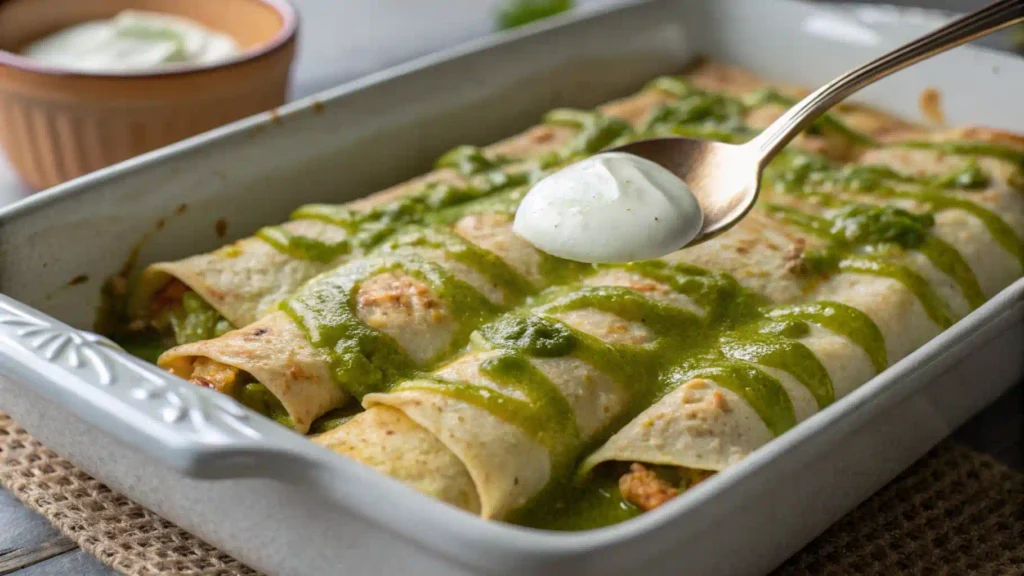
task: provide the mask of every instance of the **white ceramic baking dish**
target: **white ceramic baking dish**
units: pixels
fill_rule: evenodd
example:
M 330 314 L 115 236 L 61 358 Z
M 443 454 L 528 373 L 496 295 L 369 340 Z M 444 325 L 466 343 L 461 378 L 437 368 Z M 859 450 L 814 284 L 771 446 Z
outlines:
M 676 71 L 699 52 L 755 70 L 766 77 L 813 85 L 940 23 L 936 14 L 875 9 L 828 9 L 788 1 L 728 0 L 701 2 L 653 0 L 598 13 L 564 17 L 407 64 L 63 185 L 0 212 L 0 371 L 0 406 L 49 446 L 111 486 L 249 564 L 271 574 L 620 574 L 736 574 L 765 572 L 784 559 L 882 485 L 1024 374 L 1024 282 L 1018 282 L 926 346 L 740 463 L 653 512 L 614 527 L 570 535 L 486 522 L 419 494 L 322 448 L 208 390 L 193 387 L 121 352 L 88 332 L 99 300 L 100 281 L 120 268 L 142 238 L 138 264 L 203 252 L 227 241 L 214 232 L 227 223 L 230 238 L 248 234 L 261 224 L 277 222 L 301 202 L 349 200 L 427 168 L 429 159 L 456 143 L 487 143 L 526 126 L 555 105 L 589 106 L 631 91 L 656 74 Z M 868 103 L 913 116 L 918 92 L 927 85 L 941 89 L 950 122 L 973 122 L 1024 131 L 1019 95 L 1024 88 L 1024 60 L 964 47 L 892 78 L 862 94 Z

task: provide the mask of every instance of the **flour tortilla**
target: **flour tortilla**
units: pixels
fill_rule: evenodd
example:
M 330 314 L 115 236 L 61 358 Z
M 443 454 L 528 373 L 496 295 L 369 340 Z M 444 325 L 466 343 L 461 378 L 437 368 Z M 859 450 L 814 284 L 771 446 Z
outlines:
M 271 311 L 273 306 L 317 275 L 361 256 L 353 253 L 325 263 L 294 258 L 278 251 L 257 237 L 248 237 L 216 251 L 179 260 L 152 264 L 143 271 L 129 302 L 130 317 L 140 319 L 148 318 L 154 296 L 173 279 L 181 281 L 205 300 L 235 326 L 242 327 L 252 323 Z M 485 148 L 491 153 L 519 160 L 529 160 L 559 149 L 575 136 L 575 129 L 563 126 L 541 125 Z M 738 94 L 766 86 L 765 82 L 744 71 L 712 62 L 705 62 L 688 72 L 687 78 L 699 87 Z M 642 126 L 654 108 L 671 100 L 671 96 L 656 90 L 646 90 L 598 107 L 606 114 L 623 119 L 637 127 Z M 463 183 L 465 179 L 450 169 L 441 169 L 347 204 L 354 211 L 364 211 L 414 192 L 429 182 Z M 904 124 L 880 114 L 851 108 L 838 113 L 849 125 L 866 133 L 880 135 Z M 282 225 L 293 233 L 327 241 L 342 239 L 346 233 L 338 227 L 314 220 L 297 220 Z M 842 158 L 849 154 L 848 145 L 843 139 L 803 135 L 797 143 L 805 148 Z M 767 125 L 782 113 L 782 107 L 770 106 L 752 112 L 748 121 L 755 126 Z M 787 88 L 788 93 L 798 95 L 799 89 Z
M 556 476 L 554 456 L 525 431 L 484 409 L 449 396 L 431 386 L 430 381 L 413 381 L 403 383 L 389 393 L 367 395 L 363 402 L 368 414 L 384 407 L 399 410 L 407 418 L 429 432 L 455 455 L 472 477 L 481 507 L 478 513 L 485 518 L 502 518 L 534 497 Z M 580 450 L 623 414 L 630 401 L 628 387 L 572 355 L 554 358 L 531 358 L 533 365 L 555 385 L 572 410 L 579 437 L 573 449 Z M 587 308 L 568 312 L 550 313 L 551 317 L 606 342 L 632 346 L 647 345 L 656 337 L 647 327 L 606 312 Z M 436 371 L 432 376 L 436 380 L 470 383 L 523 400 L 519 390 L 489 379 L 479 368 L 484 361 L 503 352 L 499 350 L 473 350 Z M 672 291 L 668 286 L 625 270 L 611 269 L 588 278 L 589 286 L 622 286 L 643 291 L 648 297 L 687 310 L 704 312 L 692 299 Z M 408 484 L 432 496 L 441 497 L 450 489 L 443 484 L 427 486 L 413 479 Z M 332 432 L 334 438 L 346 438 L 350 425 L 354 437 L 366 432 L 349 422 Z M 413 450 L 418 453 L 430 449 L 425 446 Z
M 743 398 L 709 379 L 694 379 L 677 383 L 678 387 L 622 428 L 583 462 L 582 471 L 587 473 L 604 462 L 617 461 L 669 465 L 717 472 L 747 456 L 774 436 Z M 915 296 L 904 285 L 892 279 L 864 274 L 841 273 L 807 290 L 797 301 L 836 301 L 861 310 L 875 322 L 884 338 L 889 363 L 896 362 L 941 332 Z M 988 298 L 1022 275 L 1021 263 L 1000 245 L 977 218 L 961 210 L 942 210 L 937 213 L 934 234 L 954 246 L 972 269 Z M 865 352 L 852 342 L 817 325 L 801 340 L 820 360 L 831 376 L 837 400 L 865 382 L 876 372 Z M 996 213 L 1021 236 L 1024 231 L 1024 203 L 1021 192 L 1009 187 L 1009 175 L 1019 168 L 1001 160 L 978 159 L 995 178 L 989 189 L 956 194 Z M 868 152 L 860 163 L 887 165 L 901 171 L 921 175 L 944 175 L 963 165 L 966 159 L 926 150 L 879 149 Z M 744 267 L 734 265 L 742 283 L 775 301 L 785 301 L 800 289 L 791 282 L 774 282 L 778 262 L 762 254 Z M 959 318 L 970 311 L 957 285 L 918 253 L 911 252 L 896 260 L 920 273 Z M 704 253 L 709 260 L 720 254 L 731 254 L 737 244 L 749 238 L 749 226 L 741 226 L 710 242 Z M 817 412 L 799 408 L 808 404 L 792 386 L 791 377 L 772 369 L 795 404 L 798 420 Z M 992 131 L 971 131 L 975 138 L 998 138 Z M 677 257 L 687 261 L 700 256 L 683 251 Z M 913 202 L 902 203 L 910 209 L 921 207 Z M 761 283 L 762 276 L 773 280 Z M 961 137 L 963 130 L 951 134 Z
M 787 253 L 795 243 L 810 249 L 820 244 L 819 239 L 757 211 L 731 231 L 707 243 L 665 258 L 730 273 L 749 289 L 778 304 L 829 301 L 850 305 L 869 316 L 883 333 L 889 363 L 897 361 L 939 333 L 942 329 L 932 320 L 916 296 L 895 279 L 860 273 L 840 273 L 821 283 L 786 270 Z M 742 459 L 774 437 L 759 415 L 738 395 L 707 377 L 685 380 L 616 433 L 581 464 L 584 473 L 608 461 L 640 462 L 718 471 Z M 500 519 L 526 502 L 553 478 L 550 456 L 522 430 L 484 410 L 418 387 L 412 381 L 390 393 L 367 397 L 368 413 L 386 406 L 398 410 L 440 441 L 467 468 L 481 502 L 481 516 Z M 959 209 L 938 212 L 935 234 L 956 246 L 974 272 L 986 295 L 992 295 L 1021 274 L 1018 265 L 979 222 Z M 846 337 L 811 322 L 809 333 L 797 339 L 813 353 L 829 374 L 838 400 L 877 374 L 869 354 Z M 572 372 L 562 367 L 560 386 L 572 381 L 579 392 L 569 401 L 578 408 L 589 395 L 589 403 L 575 415 L 589 414 L 593 426 L 628 401 L 611 381 L 605 389 L 580 386 L 597 376 Z M 970 311 L 959 286 L 918 253 L 910 251 L 895 260 L 923 276 L 957 318 Z M 810 392 L 784 370 L 754 365 L 778 380 L 791 399 L 798 422 L 812 416 L 820 409 Z M 477 366 L 486 353 L 476 352 L 454 362 L 449 374 L 457 380 L 501 389 L 461 365 Z M 631 286 L 648 295 L 660 295 L 622 271 L 605 271 L 588 280 L 587 284 Z M 585 310 L 562 316 L 561 320 L 580 328 L 589 322 L 607 327 L 617 324 L 608 314 Z M 1017 205 L 1003 196 L 1017 193 L 996 182 L 992 191 L 982 192 L 986 201 L 1005 209 Z M 643 340 L 646 327 L 613 330 L 619 338 Z M 660 298 L 684 309 L 693 309 L 695 303 L 678 301 L 679 295 L 664 291 Z M 441 490 L 439 486 L 424 487 L 410 483 L 431 495 Z M 1005 216 L 1014 223 L 1018 212 Z M 346 436 L 343 426 L 336 434 Z
M 432 380 L 410 380 L 388 393 L 365 396 L 366 412 L 315 440 L 387 474 L 423 492 L 487 518 L 503 518 L 538 494 L 557 474 L 553 455 L 529 433 L 481 408 L 431 389 L 433 380 L 466 382 L 515 396 L 517 390 L 489 380 L 478 367 L 497 351 L 473 347 L 431 374 Z M 746 287 L 774 304 L 837 301 L 861 310 L 877 324 L 884 337 L 889 363 L 898 360 L 941 331 L 912 292 L 895 280 L 866 274 L 840 273 L 821 283 L 786 270 L 793 247 L 816 248 L 820 241 L 757 210 L 734 229 L 703 245 L 668 256 L 666 260 L 689 263 L 730 274 Z M 677 381 L 675 388 L 623 427 L 583 461 L 584 472 L 608 461 L 642 462 L 716 471 L 738 461 L 774 437 L 757 413 L 739 396 L 710 378 Z M 581 435 L 579 450 L 621 414 L 630 399 L 623 385 L 572 356 L 532 360 L 558 387 L 571 407 Z M 976 218 L 951 209 L 937 214 L 936 234 L 956 246 L 975 273 L 986 295 L 992 295 L 1022 273 Z M 846 337 L 814 324 L 800 340 L 828 370 L 837 399 L 871 378 L 877 372 L 866 352 Z M 611 342 L 620 337 L 641 342 L 652 335 L 647 329 L 593 309 L 561 314 L 560 320 Z M 989 190 L 962 193 L 964 197 L 995 210 L 1020 233 L 1024 228 L 1024 212 L 1017 191 L 1008 190 L 1009 168 L 1000 173 Z M 587 284 L 625 286 L 683 309 L 704 313 L 694 302 L 650 280 L 616 269 L 587 279 Z M 958 286 L 921 257 L 910 252 L 901 262 L 924 276 L 957 317 L 968 312 Z M 747 74 L 719 65 L 707 64 L 694 72 L 694 81 L 700 86 L 748 91 L 764 84 Z M 906 131 L 906 125 L 858 108 L 844 108 L 837 113 L 853 127 L 880 137 Z M 798 421 L 812 416 L 819 407 L 794 377 L 778 369 L 760 367 L 779 381 L 793 402 Z M 655 105 L 667 100 L 663 94 L 645 92 L 612 105 L 621 116 L 638 124 Z M 907 169 L 948 172 L 951 163 L 873 150 L 869 163 L 904 162 Z M 474 241 L 497 252 L 513 239 L 491 231 L 492 223 L 483 218 L 465 224 L 465 230 L 480 232 Z M 837 158 L 853 153 L 845 143 L 828 137 L 803 136 L 801 145 Z M 537 264 L 514 249 L 505 261 L 529 270 Z M 770 122 L 779 110 L 761 110 L 754 124 Z
M 165 352 L 158 361 L 159 365 L 186 379 L 191 378 L 197 359 L 207 358 L 250 374 L 279 400 L 287 411 L 296 430 L 305 433 L 316 418 L 344 404 L 350 398 L 332 379 L 328 354 L 310 344 L 306 334 L 287 313 L 276 310 L 245 327 L 213 339 L 179 346 Z M 361 283 L 355 299 L 357 315 L 362 322 L 392 338 L 417 366 L 439 361 L 439 355 L 449 349 L 458 327 L 448 304 L 433 288 L 418 278 L 397 270 L 379 273 Z M 486 235 L 475 226 L 460 226 L 463 221 L 480 219 L 473 214 L 455 223 L 453 230 L 467 241 L 496 255 L 529 281 L 538 284 L 543 282 L 537 263 L 540 257 L 535 248 L 511 234 L 511 217 L 490 216 L 487 221 L 490 225 Z M 407 250 L 446 269 L 453 277 L 480 288 L 481 293 L 495 304 L 507 303 L 510 297 L 474 269 L 453 259 L 444 251 L 426 247 L 415 247 Z M 316 289 L 362 265 L 362 259 L 326 272 L 299 291 Z

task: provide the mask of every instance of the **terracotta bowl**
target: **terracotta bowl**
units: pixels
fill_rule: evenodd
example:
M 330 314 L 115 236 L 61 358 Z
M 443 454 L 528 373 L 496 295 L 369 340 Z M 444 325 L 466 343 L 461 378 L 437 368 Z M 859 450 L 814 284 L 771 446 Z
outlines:
M 298 14 L 286 0 L 0 0 L 0 142 L 20 175 L 32 188 L 41 189 L 284 103 L 289 72 L 294 53 Z M 35 39 L 79 22 L 110 17 L 127 8 L 177 14 L 232 35 L 244 50 L 240 56 L 213 66 L 176 68 L 157 72 L 100 74 L 75 72 L 43 64 L 18 54 L 19 50 Z

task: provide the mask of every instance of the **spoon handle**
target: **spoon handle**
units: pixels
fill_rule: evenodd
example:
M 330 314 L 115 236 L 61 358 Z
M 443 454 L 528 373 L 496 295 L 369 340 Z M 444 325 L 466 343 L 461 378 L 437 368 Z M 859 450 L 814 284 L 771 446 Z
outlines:
M 1024 19 L 1024 0 L 1000 0 L 951 22 L 930 33 L 846 73 L 823 86 L 800 101 L 769 126 L 748 145 L 756 147 L 762 167 L 803 129 L 829 108 L 863 87 L 915 63 L 1015 23 Z

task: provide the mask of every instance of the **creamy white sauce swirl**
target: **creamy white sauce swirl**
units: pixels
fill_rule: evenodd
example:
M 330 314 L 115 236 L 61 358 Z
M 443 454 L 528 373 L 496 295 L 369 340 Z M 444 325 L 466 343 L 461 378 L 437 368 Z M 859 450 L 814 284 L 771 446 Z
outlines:
M 635 155 L 619 152 L 609 152 L 596 155 L 571 165 L 543 179 L 532 188 L 522 201 L 515 216 L 514 231 L 539 249 L 552 255 L 576 261 L 593 263 L 638 261 L 660 257 L 684 247 L 698 234 L 703 223 L 703 215 L 695 197 L 683 181 L 664 167 Z
M 83 72 L 110 73 L 153 70 L 172 65 L 211 65 L 228 59 L 240 53 L 239 45 L 231 36 L 208 28 L 190 19 L 173 15 L 146 11 L 124 10 L 111 19 L 84 22 L 61 30 L 37 40 L 23 49 L 22 55 L 52 65 Z

